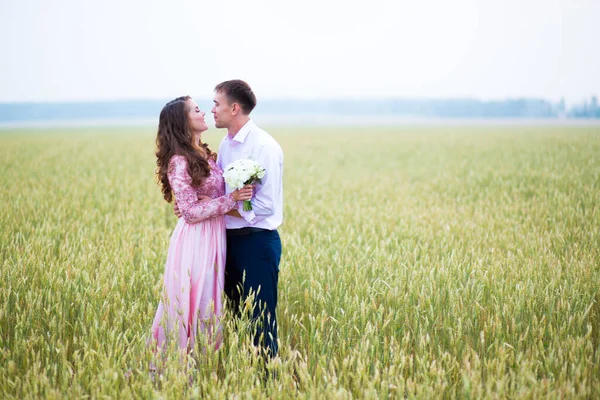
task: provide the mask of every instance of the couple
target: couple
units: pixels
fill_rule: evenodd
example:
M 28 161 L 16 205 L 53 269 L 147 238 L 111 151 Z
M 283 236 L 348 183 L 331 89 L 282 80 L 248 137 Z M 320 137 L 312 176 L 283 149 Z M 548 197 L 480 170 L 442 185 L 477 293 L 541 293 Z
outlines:
M 250 119 L 250 114 L 256 104 L 256 98 L 249 85 L 242 80 L 229 80 L 216 85 L 213 112 L 216 128 L 227 128 L 227 133 L 220 145 L 217 156 L 202 140 L 201 134 L 208 129 L 204 118 L 205 114 L 189 96 L 178 98 L 166 104 L 161 111 L 156 141 L 157 173 L 164 199 L 168 202 L 175 201 L 175 212 L 179 220 L 172 234 L 164 274 L 164 296 L 158 307 L 152 327 L 152 337 L 158 346 L 163 346 L 170 335 L 178 337 L 179 347 L 189 352 L 194 346 L 196 334 L 205 334 L 218 350 L 222 341 L 219 320 L 222 313 L 222 291 L 226 293 L 235 312 L 239 312 L 239 306 L 250 292 L 255 293 L 254 320 L 259 318 L 253 344 L 262 348 L 271 358 L 278 354 L 276 313 L 278 276 L 281 251 L 281 243 L 277 230 L 283 219 L 282 185 L 283 153 L 278 143 Z M 238 189 L 226 188 L 222 174 L 225 167 L 233 161 L 250 158 L 267 169 L 261 182 Z M 244 211 L 242 205 L 243 200 L 251 200 L 252 211 Z

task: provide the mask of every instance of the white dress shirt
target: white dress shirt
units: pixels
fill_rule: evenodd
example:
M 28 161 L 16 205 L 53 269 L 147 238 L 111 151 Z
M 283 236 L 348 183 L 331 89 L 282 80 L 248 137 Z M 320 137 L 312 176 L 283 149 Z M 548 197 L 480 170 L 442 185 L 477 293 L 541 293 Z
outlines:
M 277 229 L 283 223 L 283 152 L 280 146 L 271 135 L 257 126 L 253 121 L 249 120 L 233 138 L 228 133 L 223 139 L 219 147 L 217 164 L 224 170 L 227 165 L 236 160 L 248 158 L 257 162 L 265 168 L 265 176 L 261 179 L 261 183 L 256 183 L 255 194 L 251 201 L 252 211 L 244 213 L 242 203 L 238 201 L 238 210 L 243 217 L 241 218 L 225 215 L 226 229 L 237 229 L 245 227 L 253 227 L 271 230 Z M 226 192 L 230 193 L 235 189 L 226 184 Z

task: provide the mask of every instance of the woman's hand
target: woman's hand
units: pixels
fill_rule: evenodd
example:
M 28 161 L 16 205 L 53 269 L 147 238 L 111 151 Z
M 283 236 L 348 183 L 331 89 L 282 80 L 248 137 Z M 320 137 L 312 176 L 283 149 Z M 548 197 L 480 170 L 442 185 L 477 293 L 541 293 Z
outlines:
M 247 185 L 240 189 L 237 189 L 231 193 L 233 198 L 235 202 L 248 200 L 252 199 L 254 186 L 252 185 Z

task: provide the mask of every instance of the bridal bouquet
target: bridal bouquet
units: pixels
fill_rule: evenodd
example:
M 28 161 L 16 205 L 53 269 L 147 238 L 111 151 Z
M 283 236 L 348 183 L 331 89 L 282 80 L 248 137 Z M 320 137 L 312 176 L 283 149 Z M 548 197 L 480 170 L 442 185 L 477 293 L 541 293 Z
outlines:
M 256 182 L 260 183 L 265 174 L 265 168 L 255 161 L 248 159 L 240 159 L 229 164 L 225 169 L 223 175 L 224 180 L 231 188 L 240 189 L 245 185 L 252 184 Z M 250 200 L 245 200 L 243 204 L 243 211 L 252 211 L 252 206 Z

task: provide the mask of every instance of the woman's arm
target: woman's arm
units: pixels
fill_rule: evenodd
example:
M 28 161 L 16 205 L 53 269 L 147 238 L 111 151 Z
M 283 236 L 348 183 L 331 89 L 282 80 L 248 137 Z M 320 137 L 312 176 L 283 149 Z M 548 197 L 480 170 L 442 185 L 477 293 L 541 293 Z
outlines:
M 191 178 L 187 170 L 187 162 L 183 156 L 175 155 L 170 162 L 170 168 L 168 174 L 168 178 L 175 197 L 176 203 L 185 221 L 190 224 L 197 223 L 212 217 L 219 215 L 223 215 L 236 207 L 234 192 L 211 200 L 199 201 L 195 190 L 191 185 Z

